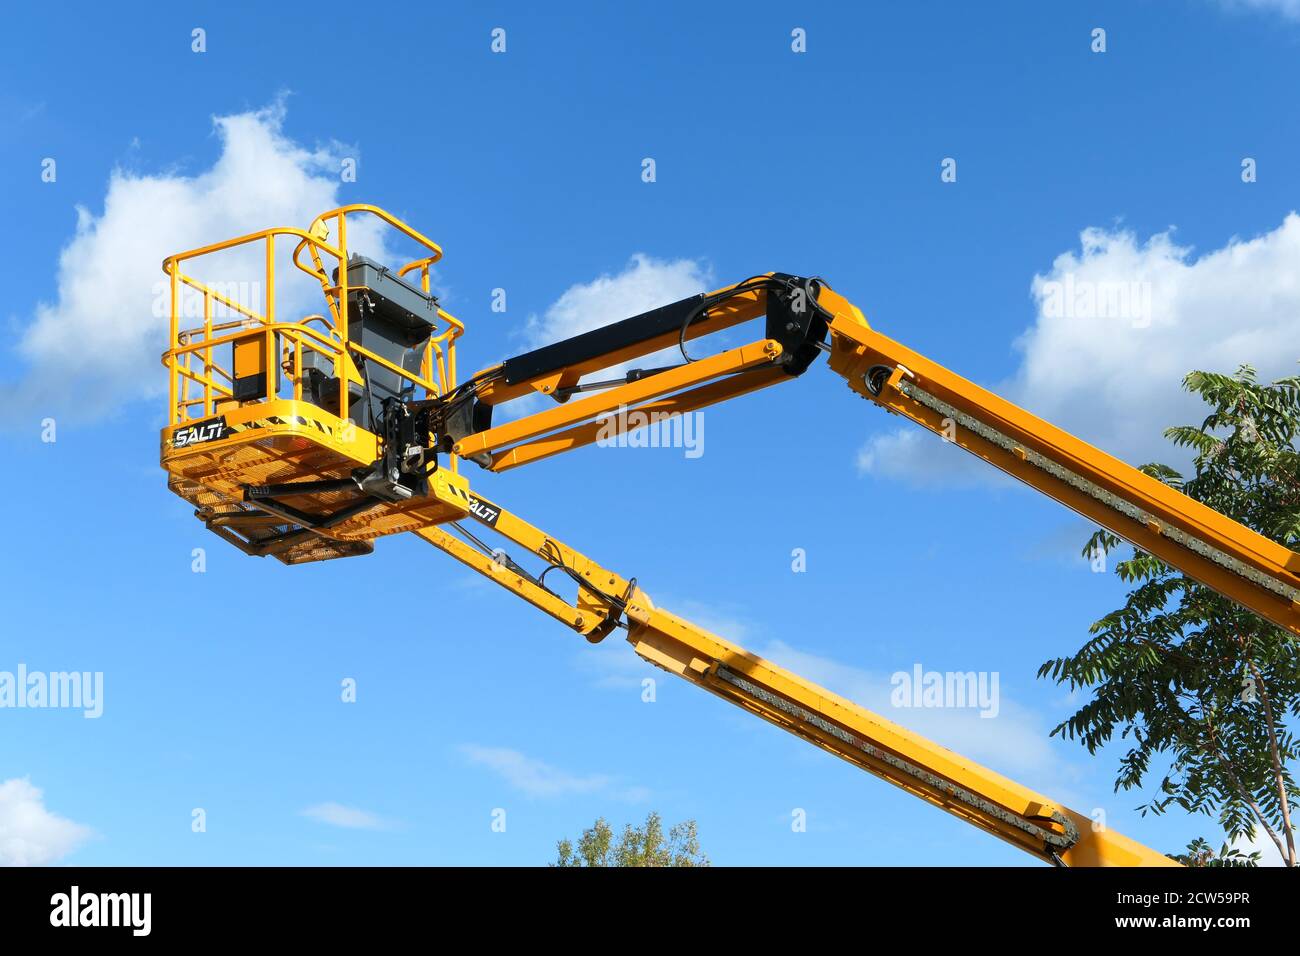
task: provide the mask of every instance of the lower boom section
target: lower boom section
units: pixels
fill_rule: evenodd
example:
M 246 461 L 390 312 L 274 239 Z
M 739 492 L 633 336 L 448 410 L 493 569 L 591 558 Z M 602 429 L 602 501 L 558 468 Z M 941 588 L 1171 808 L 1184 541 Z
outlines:
M 1069 866 L 1175 866 L 1171 859 L 1100 825 L 1087 816 L 1050 802 L 1047 798 L 931 742 L 670 613 L 655 608 L 642 596 L 628 606 L 629 642 L 641 657 L 800 737 L 1047 862 Z
M 1174 861 L 1008 779 L 860 707 L 656 606 L 634 581 L 609 570 L 498 505 L 470 493 L 470 517 L 544 562 L 547 568 L 535 576 L 502 550 L 494 550 L 458 522 L 415 532 L 423 539 L 594 642 L 600 641 L 618 627 L 627 627 L 629 642 L 641 657 L 1049 863 L 1072 866 L 1170 866 Z M 571 601 L 552 588 L 552 582 L 566 578 L 576 587 L 576 598 Z

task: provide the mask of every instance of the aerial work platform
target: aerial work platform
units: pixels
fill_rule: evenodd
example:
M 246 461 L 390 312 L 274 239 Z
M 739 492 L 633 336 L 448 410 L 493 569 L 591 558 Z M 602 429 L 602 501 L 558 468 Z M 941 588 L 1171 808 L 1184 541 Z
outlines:
M 636 653 L 656 665 L 1035 856 L 1058 865 L 1167 865 L 1172 861 L 1068 808 L 835 695 L 661 608 L 631 578 L 616 573 L 472 489 L 460 467 L 467 461 L 492 476 L 577 450 L 660 416 L 694 411 L 797 379 L 822 356 L 851 392 L 948 440 L 1291 633 L 1300 634 L 1300 554 L 1084 442 L 874 330 L 859 309 L 820 279 L 773 271 L 620 319 L 457 379 L 456 344 L 465 327 L 431 293 L 430 270 L 442 249 L 413 228 L 374 206 L 351 205 L 321 214 L 305 229 L 277 227 L 171 256 L 168 423 L 160 436 L 168 485 L 212 532 L 251 555 L 272 556 L 288 565 L 371 553 L 378 537 L 410 532 L 594 642 L 622 628 Z M 393 269 L 348 249 L 349 223 L 366 216 L 417 256 Z M 542 397 L 550 406 L 493 422 L 502 405 Z M 533 571 L 478 536 L 502 538 L 538 566 Z M 729 336 L 709 336 L 760 323 L 756 339 L 735 344 Z M 236 256 L 244 270 L 232 286 L 221 256 Z M 814 500 L 815 478 L 800 481 L 798 494 Z M 889 559 L 888 549 L 873 548 L 866 561 Z M 698 341 L 729 340 L 710 354 Z M 797 448 L 798 435 L 773 440 Z
M 455 374 L 455 341 L 464 329 L 429 292 L 429 267 L 442 256 L 437 245 L 381 210 L 357 205 L 315 219 L 308 230 L 272 229 L 172 256 L 163 265 L 171 280 L 172 347 L 163 358 L 170 370 L 170 423 L 163 433 L 162 458 L 172 490 L 195 506 L 197 517 L 214 532 L 251 555 L 271 555 L 289 564 L 370 553 L 374 537 L 415 530 L 469 515 L 468 484 L 452 466 L 426 475 L 423 460 L 408 463 L 395 454 L 399 443 L 424 446 L 428 435 L 403 434 L 394 414 L 395 434 L 383 433 L 384 408 L 446 395 Z M 396 272 L 347 250 L 348 214 L 373 216 L 427 253 Z M 318 286 L 325 311 L 284 321 L 277 317 L 276 248 L 293 250 L 289 261 Z M 255 250 L 262 269 L 255 282 L 205 282 L 194 274 L 222 253 Z M 184 296 L 197 301 L 203 324 L 182 328 L 180 320 Z M 258 302 L 239 302 L 222 287 L 262 288 Z M 377 468 L 387 441 L 391 462 Z

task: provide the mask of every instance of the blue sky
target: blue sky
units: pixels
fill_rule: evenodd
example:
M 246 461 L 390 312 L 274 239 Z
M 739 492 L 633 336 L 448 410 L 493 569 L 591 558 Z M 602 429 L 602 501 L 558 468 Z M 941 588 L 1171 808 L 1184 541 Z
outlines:
M 200 529 L 157 468 L 163 321 L 149 313 L 159 260 L 185 246 L 271 225 L 299 225 L 333 202 L 370 202 L 392 210 L 444 244 L 443 304 L 467 323 L 460 368 L 469 372 L 602 315 L 607 320 L 768 269 L 822 275 L 886 333 L 1132 461 L 1167 457 L 1158 433 L 1194 413 L 1177 389 L 1184 371 L 1251 360 L 1266 372 L 1291 372 L 1300 347 L 1297 201 L 1300 11 L 1294 3 L 1172 1 L 1067 5 L 587 4 L 543 11 L 530 4 L 447 4 L 386 14 L 322 2 L 309 17 L 244 3 L 126 18 L 100 5 L 9 11 L 0 54 L 0 214 L 10 226 L 0 269 L 7 334 L 0 350 L 0 442 L 9 544 L 0 557 L 7 596 L 0 670 L 103 671 L 105 712 L 0 709 L 0 836 L 25 811 L 31 860 L 91 864 L 542 864 L 593 819 L 696 818 L 706 853 L 722 864 L 1019 864 L 1033 861 L 935 810 L 641 663 L 619 638 L 595 648 L 414 540 L 384 540 L 369 559 L 293 568 L 243 556 Z M 1216 832 L 1212 821 L 1138 817 L 1139 794 L 1111 792 L 1118 750 L 1095 757 L 1045 734 L 1072 706 L 1062 689 L 1035 680 L 1038 663 L 1078 647 L 1090 622 L 1122 601 L 1122 589 L 1077 557 L 1089 526 L 1034 493 L 985 476 L 856 398 L 820 364 L 798 382 L 706 412 L 705 454 L 689 459 L 678 449 L 590 449 L 502 476 L 470 473 L 477 489 L 639 582 L 660 603 L 875 707 L 899 669 L 997 672 L 1000 715 L 902 710 L 885 714 L 1164 851 Z M 1144 283 L 1154 291 L 1150 322 L 1111 324 L 1046 315 L 1042 289 L 1065 276 Z M 370 600 L 398 584 L 420 602 L 422 627 Z M 357 182 L 339 182 L 340 158 L 357 160 Z M 655 703 L 640 700 L 644 676 L 659 677 Z M 507 289 L 508 312 L 491 312 L 491 289 Z M 791 52 L 791 29 L 807 30 L 807 53 Z M 340 680 L 351 677 L 359 700 L 340 703 Z M 957 160 L 957 182 L 940 182 L 943 159 Z M 506 53 L 489 50 L 494 27 L 506 29 Z M 807 551 L 807 572 L 791 572 L 792 549 Z M 207 832 L 191 832 L 192 809 L 206 811 Z M 207 52 L 191 51 L 193 28 L 206 30 Z M 57 442 L 41 441 L 43 419 L 56 419 Z M 807 811 L 807 832 L 791 832 L 794 809 Z M 656 160 L 656 182 L 641 181 L 643 158 Z M 1090 50 L 1095 27 L 1106 29 L 1106 52 Z

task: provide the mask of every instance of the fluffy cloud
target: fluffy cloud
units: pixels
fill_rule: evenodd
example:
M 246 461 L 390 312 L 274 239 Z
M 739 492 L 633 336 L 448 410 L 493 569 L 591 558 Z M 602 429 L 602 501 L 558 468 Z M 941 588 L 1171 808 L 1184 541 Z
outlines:
M 707 265 L 692 259 L 662 260 L 637 252 L 628 261 L 623 270 L 615 274 L 604 274 L 589 282 L 572 285 L 540 315 L 530 315 L 521 332 L 525 349 L 537 348 L 638 314 L 712 288 L 712 273 Z M 682 360 L 676 349 L 670 349 L 608 368 L 583 378 L 587 382 L 616 378 L 632 367 L 644 368 L 675 364 Z M 501 423 L 549 408 L 550 401 L 534 394 L 498 407 L 495 421 Z
M 996 714 L 983 718 L 975 707 L 898 707 L 891 701 L 893 675 L 869 671 L 790 646 L 778 640 L 755 647 L 755 653 L 900 725 L 966 757 L 1067 801 L 1073 797 L 1072 788 L 1079 776 L 1078 769 L 1055 752 L 1049 737 L 1050 723 L 1040 715 L 1011 700 L 998 689 Z
M 307 147 L 285 136 L 283 103 L 265 109 L 213 119 L 222 150 L 210 168 L 191 174 L 172 172 L 148 174 L 116 168 L 109 177 L 101 214 L 79 205 L 74 233 L 60 253 L 55 300 L 36 305 L 16 351 L 27 368 L 19 380 L 0 383 L 0 406 L 10 416 L 55 413 L 92 419 L 110 413 L 132 400 L 161 396 L 167 384 L 157 359 L 166 345 L 167 286 L 159 266 L 165 255 L 276 225 L 305 226 L 315 214 L 338 205 L 342 148 L 337 143 Z M 702 291 L 712 284 L 708 268 L 691 259 L 663 260 L 637 253 L 622 271 L 569 287 L 542 315 L 530 317 L 523 333 L 529 348 L 554 341 Z M 232 290 L 241 303 L 261 308 L 261 247 L 224 254 L 196 267 L 197 277 Z M 279 314 L 320 311 L 319 290 L 288 263 L 289 243 L 284 242 L 276 268 Z M 375 220 L 350 220 L 349 246 L 384 262 L 395 258 Z
M 976 481 L 997 481 L 997 475 L 956 446 L 942 441 L 919 427 L 900 427 L 872 437 L 857 452 L 856 462 L 859 472 L 926 485 L 948 486 Z
M 45 866 L 53 864 L 73 851 L 92 835 L 91 829 L 49 811 L 44 805 L 43 793 L 26 778 L 15 778 L 0 783 L 0 866 Z
M 291 141 L 283 132 L 284 108 L 281 104 L 263 110 L 213 118 L 222 151 L 212 167 L 192 175 L 177 173 L 142 174 L 116 168 L 110 175 L 101 215 L 79 205 L 75 232 L 60 254 L 55 301 L 38 304 L 17 350 L 28 365 L 24 381 L 0 384 L 1 407 L 97 417 L 132 400 L 165 392 L 166 380 L 158 361 L 166 341 L 167 301 L 160 263 L 166 255 L 277 225 L 306 226 L 315 214 L 338 205 L 340 157 L 337 145 L 308 148 Z M 260 249 L 227 254 L 198 269 L 198 278 L 245 289 L 260 297 Z M 283 242 L 276 275 L 285 282 L 279 308 L 291 311 L 306 304 L 311 281 L 288 265 L 289 243 Z M 383 255 L 377 223 L 360 218 L 348 237 L 353 248 Z
M 638 253 L 633 255 L 621 273 L 603 275 L 590 282 L 571 286 L 540 317 L 531 315 L 524 331 L 532 346 L 540 346 L 587 331 L 711 289 L 712 273 L 706 265 L 691 259 L 662 260 Z
M 1090 228 L 1081 232 L 1079 249 L 1058 255 L 1047 274 L 1034 276 L 1031 287 L 1037 313 L 1034 323 L 1016 343 L 1022 357 L 1016 372 L 994 389 L 1009 399 L 1108 452 L 1136 464 L 1157 460 L 1181 463 L 1161 434 L 1169 425 L 1200 421 L 1200 404 L 1178 387 L 1183 375 L 1196 368 L 1230 372 L 1243 363 L 1253 364 L 1264 378 L 1295 374 L 1300 354 L 1300 219 L 1292 212 L 1276 229 L 1250 240 L 1233 239 L 1222 247 L 1197 257 L 1168 230 L 1142 241 L 1131 231 Z M 860 450 L 858 465 L 865 472 L 925 480 L 968 476 L 983 467 L 958 450 L 917 429 L 903 429 L 876 436 Z
M 383 819 L 368 811 L 342 805 L 335 802 L 327 802 L 304 808 L 302 815 L 314 820 L 334 826 L 351 829 L 383 829 L 388 825 Z
M 638 802 L 648 798 L 648 792 L 642 787 L 623 788 L 617 787 L 613 778 L 602 774 L 573 774 L 509 748 L 483 746 L 468 744 L 461 748 L 462 753 L 473 763 L 493 772 L 513 788 L 533 797 L 553 797 L 600 793 L 631 802 Z

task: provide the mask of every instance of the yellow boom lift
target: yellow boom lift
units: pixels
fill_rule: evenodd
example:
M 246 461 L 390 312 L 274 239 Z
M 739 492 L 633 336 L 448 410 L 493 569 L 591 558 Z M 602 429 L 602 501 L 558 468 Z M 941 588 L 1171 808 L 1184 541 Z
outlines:
M 871 328 L 860 310 L 819 279 L 767 272 L 517 356 L 457 382 L 456 342 L 465 329 L 430 293 L 429 268 L 442 257 L 435 243 L 376 206 L 350 205 L 321 214 L 306 229 L 274 228 L 171 256 L 162 265 L 170 279 L 169 422 L 161 434 L 161 458 L 170 489 L 190 503 L 204 526 L 249 555 L 272 555 L 287 565 L 370 553 L 381 535 L 413 533 L 596 643 L 621 627 L 639 656 L 1048 862 L 1060 865 L 1173 865 L 1167 857 L 907 730 L 659 607 L 630 579 L 604 567 L 475 490 L 459 469 L 463 459 L 496 474 L 579 448 L 656 414 L 684 413 L 800 377 L 821 354 L 856 394 L 937 433 L 1272 622 L 1300 634 L 1300 556 L 998 397 Z M 348 251 L 348 228 L 364 215 L 418 246 L 422 256 L 394 270 Z M 276 312 L 277 251 L 321 288 L 322 313 L 282 317 Z M 257 262 L 257 302 L 242 301 L 232 287 L 193 275 L 197 261 L 232 255 Z M 754 341 L 703 357 L 691 354 L 688 342 L 752 321 L 763 322 Z M 536 575 L 468 529 L 471 522 L 504 537 L 544 565 Z M 493 425 L 494 410 L 537 394 L 555 400 L 552 408 Z M 628 363 L 669 349 L 681 356 L 670 364 L 628 371 Z M 567 598 L 546 579 L 553 573 L 571 578 Z

